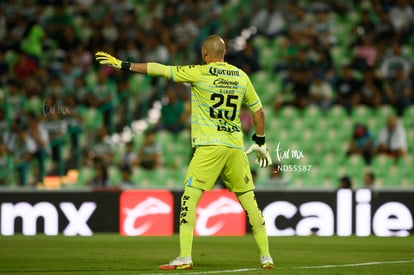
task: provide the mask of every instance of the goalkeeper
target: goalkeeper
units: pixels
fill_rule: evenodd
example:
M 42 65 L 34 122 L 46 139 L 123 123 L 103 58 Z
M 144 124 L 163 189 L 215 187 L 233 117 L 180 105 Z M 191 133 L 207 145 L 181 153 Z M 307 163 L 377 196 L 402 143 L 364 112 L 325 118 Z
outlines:
M 268 167 L 272 162 L 265 140 L 264 119 L 264 113 L 261 102 L 248 76 L 241 70 L 236 67 L 224 62 L 225 44 L 222 38 L 216 35 L 211 35 L 204 40 L 201 50 L 202 59 L 205 65 L 168 66 L 157 63 L 132 63 L 120 60 L 104 52 L 96 52 L 96 59 L 101 64 L 113 66 L 118 69 L 170 79 L 176 82 L 186 82 L 191 84 L 191 127 L 192 145 L 196 150 L 187 170 L 184 192 L 181 198 L 181 206 L 179 235 L 180 247 L 180 256 L 168 263 L 159 267 L 163 269 L 189 269 L 193 268 L 192 255 L 193 232 L 196 220 L 196 207 L 204 191 L 212 189 L 217 179 L 221 176 L 228 190 L 235 193 L 242 207 L 246 211 L 253 235 L 259 249 L 261 268 L 273 268 L 273 261 L 269 253 L 268 242 L 264 220 L 255 198 L 254 189 L 250 168 L 246 154 L 252 152 L 256 153 L 256 161 L 260 167 Z M 246 104 L 252 113 L 255 127 L 255 133 L 252 138 L 254 142 L 246 152 L 243 151 L 243 135 L 239 117 L 242 104 Z

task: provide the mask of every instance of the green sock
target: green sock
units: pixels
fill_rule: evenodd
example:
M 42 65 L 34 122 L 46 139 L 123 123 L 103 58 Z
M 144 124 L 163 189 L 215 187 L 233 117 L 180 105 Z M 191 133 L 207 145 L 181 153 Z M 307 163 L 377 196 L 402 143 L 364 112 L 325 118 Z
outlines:
M 243 208 L 246 212 L 248 217 L 249 223 L 252 229 L 252 232 L 259 250 L 260 257 L 266 256 L 270 256 L 268 243 L 268 239 L 266 231 L 265 222 L 260 209 L 257 204 L 255 196 L 253 191 L 249 191 L 244 193 L 236 193 L 239 201 Z
M 187 257 L 192 255 L 192 251 L 193 235 L 194 230 L 196 221 L 196 207 L 203 193 L 203 190 L 194 187 L 186 186 L 183 194 L 181 198 L 180 224 L 179 234 L 180 244 L 180 257 Z

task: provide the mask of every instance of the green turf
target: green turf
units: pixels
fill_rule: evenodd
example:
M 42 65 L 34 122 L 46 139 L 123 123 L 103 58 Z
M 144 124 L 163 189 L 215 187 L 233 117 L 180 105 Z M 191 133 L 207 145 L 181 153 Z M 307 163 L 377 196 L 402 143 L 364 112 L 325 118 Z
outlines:
M 364 238 L 348 237 L 274 237 L 269 239 L 272 254 L 277 267 L 273 270 L 260 270 L 257 250 L 252 236 L 240 237 L 195 237 L 193 252 L 194 269 L 190 271 L 165 271 L 157 269 L 159 265 L 167 262 L 178 255 L 178 237 L 123 237 L 113 234 L 98 234 L 92 237 L 52 237 L 40 236 L 30 237 L 24 236 L 0 237 L 0 273 L 5 274 L 179 274 L 324 274 L 414 274 L 414 237 L 402 238 L 384 238 L 370 237 Z M 350 266 L 329 267 L 325 265 L 342 265 L 363 263 L 382 262 L 377 264 L 358 266 Z M 397 261 L 407 261 L 409 262 L 394 263 Z M 320 266 L 314 269 L 309 266 Z

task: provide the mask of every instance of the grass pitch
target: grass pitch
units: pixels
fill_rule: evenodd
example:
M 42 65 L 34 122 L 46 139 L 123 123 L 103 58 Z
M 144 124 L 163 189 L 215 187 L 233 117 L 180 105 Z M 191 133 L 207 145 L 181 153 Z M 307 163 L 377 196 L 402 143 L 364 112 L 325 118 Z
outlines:
M 158 266 L 178 256 L 178 236 L 166 237 L 124 237 L 114 234 L 97 234 L 92 237 L 35 236 L 31 237 L 24 236 L 0 237 L 0 274 L 162 274 L 309 274 L 414 274 L 414 236 L 406 238 L 350 237 L 269 237 L 271 252 L 277 267 L 273 270 L 260 270 L 259 265 L 259 257 L 253 237 L 249 235 L 244 237 L 195 237 L 193 248 L 194 270 L 170 271 L 159 270 Z

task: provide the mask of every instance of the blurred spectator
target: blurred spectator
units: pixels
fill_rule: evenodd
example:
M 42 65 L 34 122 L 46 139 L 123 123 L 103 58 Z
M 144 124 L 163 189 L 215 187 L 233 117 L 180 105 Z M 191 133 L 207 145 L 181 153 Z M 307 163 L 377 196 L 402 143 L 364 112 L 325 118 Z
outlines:
M 50 83 L 44 94 L 46 97 L 50 98 L 51 101 L 49 105 L 46 105 L 43 107 L 50 106 L 52 107 L 48 110 L 52 112 L 57 112 L 58 108 L 56 107 L 62 107 L 64 102 L 65 96 L 64 88 L 62 80 L 57 76 L 51 78 Z M 44 107 L 44 111 L 46 110 Z
M 310 78 L 311 74 L 313 73 L 312 71 L 315 67 L 315 65 L 308 53 L 309 48 L 307 46 L 303 45 L 297 45 L 296 52 L 294 56 L 290 61 L 290 62 L 289 66 L 295 71 L 299 73 L 305 73 L 304 76 L 306 79 Z
M 42 83 L 41 74 L 41 70 L 39 70 L 39 72 L 35 75 L 29 75 L 26 79 L 22 84 L 22 91 L 25 96 L 27 99 L 40 98 L 43 94 L 45 85 L 49 85 L 49 83 L 45 84 L 46 83 Z
M 314 0 L 310 0 L 306 7 L 309 12 L 316 13 L 323 11 L 326 11 L 330 9 L 330 3 L 326 3 L 325 1 Z
M 107 165 L 111 163 L 113 159 L 114 151 L 113 145 L 108 136 L 109 132 L 107 126 L 103 126 L 98 129 L 94 137 L 90 138 L 87 146 L 89 149 L 87 153 L 88 160 L 94 163 L 102 163 L 103 165 Z
M 392 52 L 384 57 L 380 66 L 381 73 L 384 78 L 391 78 L 396 76 L 396 73 L 397 69 L 401 69 L 405 72 L 404 73 L 408 75 L 410 71 L 411 67 L 410 59 L 403 55 L 401 48 L 401 45 L 397 43 L 393 43 L 392 48 Z
M 364 158 L 366 165 L 370 165 L 373 155 L 374 137 L 367 127 L 366 125 L 357 123 L 354 127 L 353 134 L 352 132 L 352 137 L 349 144 L 346 155 L 349 156 L 352 154 L 356 154 L 360 155 Z
M 109 178 L 108 171 L 106 165 L 102 164 L 96 164 L 95 169 L 95 175 L 89 183 L 89 186 L 92 187 L 96 188 L 105 187 L 110 187 L 111 185 Z
M 352 66 L 355 69 L 363 71 L 368 67 L 372 67 L 376 64 L 377 54 L 377 49 L 373 42 L 373 37 L 369 34 L 368 34 L 363 37 L 362 38 L 362 42 L 354 47 L 354 51 L 353 55 Z
M 371 13 L 369 9 L 365 8 L 361 11 L 361 15 L 359 20 L 355 25 L 353 31 L 354 29 L 354 34 L 356 35 L 354 43 L 356 44 L 360 44 L 366 36 L 371 36 L 376 33 L 377 29 L 377 27 L 375 23 L 374 24 L 373 16 L 371 16 Z
M 218 25 L 221 19 L 220 17 L 222 9 L 222 4 L 221 6 L 220 1 L 212 0 L 208 0 L 204 1 L 197 1 L 197 3 L 196 8 L 192 11 L 196 13 L 195 19 L 198 25 L 201 26 L 205 25 L 207 28 L 211 33 L 215 33 L 217 31 Z M 189 5 L 186 2 L 185 5 Z
M 104 118 L 104 122 L 108 128 L 109 134 L 113 133 L 115 129 L 114 120 L 114 113 L 117 100 L 116 95 L 116 85 L 108 77 L 106 71 L 103 69 L 99 71 L 96 85 L 93 86 L 88 102 L 91 107 L 98 108 L 100 112 L 102 112 Z
M 36 143 L 30 136 L 27 123 L 23 117 L 18 117 L 13 121 L 13 125 L 10 131 L 5 134 L 3 138 L 3 142 L 7 148 L 7 152 L 13 156 L 14 166 L 18 174 L 19 178 L 17 184 L 20 186 L 28 186 L 28 175 L 30 167 L 30 162 L 36 150 Z
M 353 188 L 353 184 L 351 178 L 348 176 L 344 176 L 339 179 L 339 189 L 351 189 Z
M 0 51 L 0 84 L 2 84 L 6 82 L 7 80 L 7 75 L 9 71 L 10 67 L 8 63 L 7 63 L 5 59 L 5 55 L 3 51 Z
M 126 166 L 121 168 L 121 182 L 119 183 L 119 187 L 122 189 L 130 189 L 134 187 L 133 183 L 131 179 L 132 170 L 130 167 Z
M 385 89 L 387 99 L 387 103 L 389 103 L 393 105 L 396 111 L 398 116 L 402 116 L 405 110 L 413 101 L 413 97 L 414 93 L 413 93 L 411 80 L 408 78 L 408 74 L 401 68 L 397 68 L 395 71 L 395 77 L 393 77 L 386 82 Z
M 182 12 L 180 16 L 179 15 L 179 20 L 172 31 L 173 38 L 178 50 L 187 50 L 190 43 L 193 39 L 197 37 L 199 33 L 199 29 L 195 21 L 191 20 L 191 14 L 188 13 L 190 12 Z
M 325 81 L 325 80 L 321 72 L 316 72 L 314 77 L 310 85 L 309 90 L 310 100 L 310 104 L 312 104 L 316 105 L 322 109 L 325 113 L 327 111 L 334 101 L 333 92 L 332 88 L 329 82 Z
M 76 79 L 79 76 L 80 72 L 72 63 L 70 59 L 68 57 L 62 65 L 62 70 L 59 75 L 60 78 L 63 86 L 63 90 L 66 97 L 71 96 L 75 96 L 77 92 L 75 89 L 75 85 Z
M 5 143 L 1 142 L 3 143 L 0 143 L 0 186 L 3 186 L 10 185 L 12 173 L 13 160 L 12 155 L 7 152 L 7 148 Z
M 337 39 L 335 35 L 336 31 L 335 23 L 332 19 L 330 10 L 327 8 L 323 8 L 316 12 L 315 19 L 313 26 L 315 34 L 318 39 L 319 43 L 325 47 L 328 47 L 337 43 Z
M 2 42 L 5 37 L 7 32 L 6 20 L 7 21 L 6 17 L 3 10 L 0 10 L 0 39 Z M 0 52 L 2 52 L 1 50 Z
M 378 136 L 376 147 L 376 154 L 385 154 L 397 159 L 402 156 L 404 156 L 407 152 L 407 147 L 406 132 L 404 126 L 398 121 L 397 117 L 391 115 L 387 119 L 386 126 L 382 128 Z
M 266 6 L 262 8 L 255 14 L 254 14 L 252 19 L 251 24 L 257 28 L 259 34 L 261 34 L 268 38 L 273 38 L 278 35 L 282 33 L 285 27 L 285 20 L 282 14 L 276 5 L 276 2 L 272 0 L 267 0 Z
M 293 95 L 293 99 L 292 104 L 296 107 L 303 109 L 308 106 L 310 97 L 309 94 L 310 82 L 308 77 L 308 73 L 309 72 L 304 69 L 300 68 L 300 69 L 294 71 L 292 76 L 293 76 L 290 82 L 291 82 L 291 92 Z
M 278 96 L 283 97 L 282 102 L 277 102 L 281 99 L 276 98 L 276 108 L 277 110 L 280 106 L 277 105 L 292 105 L 301 109 L 305 108 L 309 103 L 310 98 L 309 93 L 309 89 L 311 81 L 312 71 L 314 64 L 307 54 L 306 46 L 302 45 L 296 45 L 292 44 L 288 47 L 292 47 L 287 51 L 292 51 L 295 53 L 290 58 L 288 57 L 289 62 L 288 67 L 287 73 L 282 83 L 282 94 Z
M 179 16 L 177 10 L 173 4 L 171 3 L 166 3 L 168 4 L 164 5 L 163 13 L 160 17 L 162 21 L 163 25 L 168 26 L 172 26 L 176 25 L 179 21 Z
M 405 42 L 413 28 L 414 12 L 412 5 L 412 1 L 410 2 L 406 0 L 397 0 L 395 5 L 392 6 L 389 12 L 391 22 L 394 28 L 397 33 L 400 42 Z
M 163 45 L 160 38 L 157 34 L 153 33 L 149 33 L 147 36 L 147 44 L 145 45 L 144 52 L 144 56 L 143 61 L 146 62 L 152 61 L 153 62 L 165 63 L 167 62 L 169 57 L 170 57 L 168 49 L 165 45 Z
M 278 39 L 279 43 L 278 42 L 279 48 L 278 50 L 280 58 L 274 63 L 274 71 L 278 73 L 278 72 L 282 72 L 287 70 L 289 69 L 289 65 L 296 54 L 298 46 L 292 41 L 292 32 L 289 32 L 286 36 L 282 36 Z
M 46 20 L 46 28 L 45 30 L 49 37 L 55 40 L 59 44 L 60 48 L 64 48 L 64 43 L 65 27 L 73 27 L 73 18 L 70 14 L 68 10 L 68 3 L 62 3 L 60 4 L 53 5 L 52 13 L 48 17 Z M 98 11 L 95 6 L 94 13 Z
M 39 70 L 38 66 L 35 61 L 22 51 L 20 51 L 17 59 L 13 66 L 13 70 L 14 76 L 21 80 L 25 79 L 29 76 L 34 74 Z
M 361 99 L 361 82 L 355 77 L 351 65 L 346 65 L 342 67 L 342 72 L 339 76 L 335 86 L 337 103 L 345 107 L 350 114 L 352 108 L 359 104 Z
M 138 157 L 138 165 L 143 168 L 149 170 L 153 170 L 158 168 L 161 164 L 161 150 L 159 146 L 156 142 L 156 136 L 154 131 L 149 131 L 145 134 L 145 138 L 144 141 L 139 150 Z
M 126 148 L 124 153 L 121 157 L 120 164 L 121 169 L 124 168 L 131 168 L 137 165 L 138 158 L 138 154 L 135 149 L 134 147 L 134 143 L 135 142 L 131 141 L 127 143 L 126 144 Z
M 238 51 L 231 55 L 227 57 L 229 63 L 241 68 L 242 70 L 248 74 L 254 73 L 260 70 L 261 70 L 261 66 L 259 62 L 259 53 L 258 49 L 254 46 L 252 39 L 247 39 L 244 48 L 240 51 Z
M 74 50 L 81 42 L 73 26 L 66 26 L 63 31 L 64 31 L 64 35 L 63 36 L 60 40 L 60 49 L 64 50 L 64 51 L 67 55 L 69 52 Z
M 390 19 L 389 13 L 381 11 L 379 13 L 379 21 L 376 25 L 375 40 L 382 43 L 387 44 L 393 43 L 396 36 L 396 33 Z
M 80 43 L 75 47 L 73 52 L 71 52 L 71 64 L 76 67 L 76 69 L 80 71 L 78 76 L 77 74 L 77 77 L 83 76 L 81 75 L 87 73 L 90 71 L 90 67 L 92 62 L 92 54 L 90 50 L 86 49 L 85 45 L 81 43 Z
M 374 173 L 370 171 L 368 171 L 364 174 L 364 178 L 363 183 L 365 188 L 373 189 L 377 188 L 376 187 L 375 181 L 376 177 Z
M 324 76 L 326 81 L 330 83 L 331 87 L 335 82 L 336 78 L 336 73 L 334 63 L 331 55 L 329 51 L 329 49 L 323 49 L 319 51 L 319 53 L 318 57 L 316 61 L 317 66 L 317 70 L 322 73 L 323 73 Z
M 74 90 L 76 91 L 74 97 L 75 101 L 76 99 L 76 104 L 79 104 L 83 106 L 86 105 L 89 99 L 89 92 L 86 85 L 85 80 L 83 76 L 80 76 L 75 79 L 75 86 Z
M 10 126 L 9 120 L 6 116 L 6 114 L 5 109 L 1 108 L 0 111 L 0 138 L 2 138 L 5 133 L 9 130 Z
M 373 67 L 367 67 L 364 71 L 362 84 L 361 91 L 361 103 L 362 103 L 370 107 L 376 108 L 379 107 L 382 102 L 384 94 L 384 84 L 382 80 L 378 77 L 376 75 Z
M 48 131 L 45 126 L 41 123 L 40 116 L 38 116 L 33 112 L 28 112 L 28 119 L 29 133 L 35 142 L 36 146 L 35 151 L 33 155 L 37 159 L 38 165 L 37 182 L 43 182 L 43 180 L 46 175 L 46 161 L 47 157 L 50 152 L 50 146 L 49 148 L 50 142 L 49 135 Z
M 6 10 L 5 14 L 7 19 L 7 30 L 6 37 L 2 40 L 1 47 L 5 49 L 20 49 L 20 44 L 23 39 L 28 27 L 28 23 L 23 16 L 21 11 L 17 11 L 8 13 Z
M 118 102 L 116 107 L 116 111 L 118 120 L 116 121 L 117 131 L 121 131 L 126 125 L 130 127 L 133 120 L 133 116 L 134 110 L 136 104 L 131 96 L 131 85 L 129 79 L 124 77 L 120 77 L 115 79 L 116 85 L 116 89 Z M 119 110 L 123 110 L 120 113 Z
M 17 79 L 11 78 L 10 78 L 7 83 L 5 97 L 2 108 L 4 108 L 4 109 L 6 113 L 6 117 L 13 119 L 23 114 L 24 112 L 24 106 L 26 102 L 26 97 L 22 94 L 21 89 L 21 85 L 18 81 Z
M 288 12 L 284 15 L 287 21 L 287 30 L 291 36 L 295 36 L 296 37 L 300 36 L 305 37 L 310 37 L 314 34 L 312 18 L 305 8 L 297 1 L 289 1 L 288 6 Z
M 69 169 L 72 168 L 78 169 L 81 161 L 82 154 L 81 141 L 81 136 L 84 132 L 84 118 L 80 114 L 83 107 L 77 104 L 75 96 L 66 96 L 65 107 L 64 119 L 67 124 L 67 133 L 70 139 L 71 151 L 71 157 L 69 161 Z
M 113 20 L 113 15 L 110 13 L 106 15 L 103 20 L 103 25 L 101 31 L 102 36 L 107 42 L 114 43 L 117 41 L 119 35 L 118 28 L 114 21 Z
M 177 92 L 173 88 L 169 88 L 166 93 L 165 102 L 162 106 L 161 113 L 160 128 L 168 131 L 173 134 L 177 134 L 184 129 L 186 125 L 185 123 L 186 119 L 185 114 L 185 106 L 183 101 L 178 98 Z

